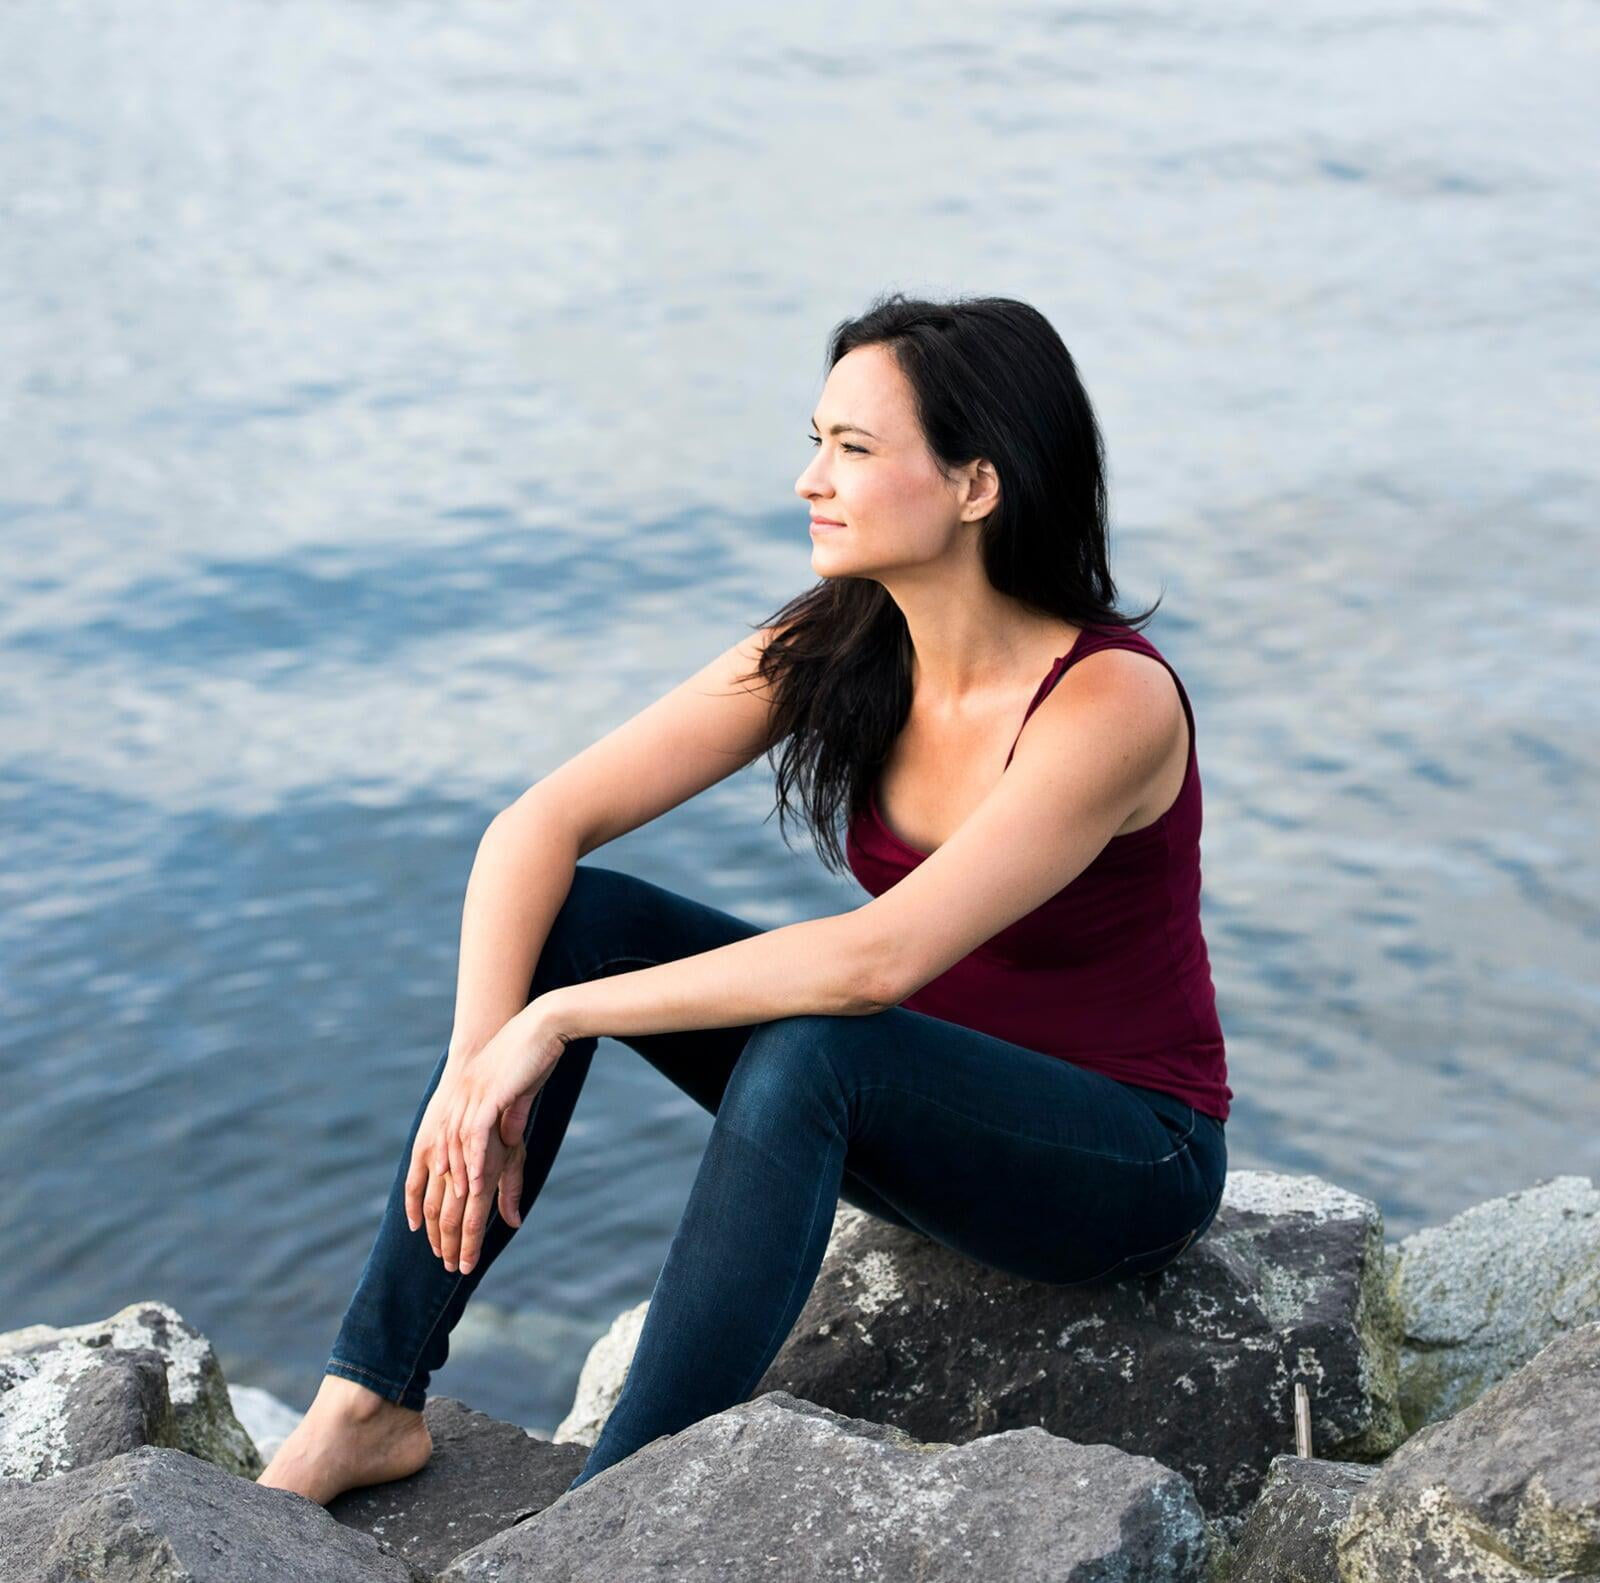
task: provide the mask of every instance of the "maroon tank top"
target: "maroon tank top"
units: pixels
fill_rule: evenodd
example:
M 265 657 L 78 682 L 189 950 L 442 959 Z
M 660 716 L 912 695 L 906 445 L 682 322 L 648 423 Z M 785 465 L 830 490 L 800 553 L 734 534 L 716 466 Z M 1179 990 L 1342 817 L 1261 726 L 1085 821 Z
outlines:
M 1167 1092 L 1224 1121 L 1230 1112 L 1225 1049 L 1200 916 L 1202 803 L 1192 707 L 1178 674 L 1147 638 L 1124 628 L 1085 627 L 1069 652 L 1055 661 L 1028 706 L 1022 725 L 1067 669 L 1089 654 L 1107 648 L 1132 649 L 1160 660 L 1176 682 L 1189 728 L 1186 775 L 1174 804 L 1151 825 L 1113 838 L 1079 875 L 1032 912 L 1003 929 L 901 1003 L 905 1007 L 973 1028 L 1128 1083 Z M 899 839 L 884 823 L 874 790 L 866 810 L 850 822 L 845 852 L 853 874 L 871 896 L 882 895 L 928 856 Z

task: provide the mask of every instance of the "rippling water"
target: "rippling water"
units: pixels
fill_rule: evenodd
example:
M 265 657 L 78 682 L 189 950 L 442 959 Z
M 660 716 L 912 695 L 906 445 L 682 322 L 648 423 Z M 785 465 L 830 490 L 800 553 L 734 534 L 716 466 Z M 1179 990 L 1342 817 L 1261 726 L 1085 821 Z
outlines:
M 1592 97 L 1600 23 L 1588 6 L 1011 7 L 599 8 L 568 20 L 527 4 L 139 4 L 0 10 L 0 527 L 0 786 L 7 821 L 0 937 L 0 1146 L 9 1165 L 0 1326 L 84 1321 L 144 1296 L 167 1298 L 213 1337 L 230 1378 L 308 1401 L 372 1235 L 417 1098 L 449 1030 L 461 891 L 485 822 L 529 783 L 696 668 L 811 578 L 805 507 L 794 496 L 828 328 L 883 287 L 1024 296 L 1062 330 L 1101 412 L 1112 471 L 1117 576 L 1129 605 L 1167 594 L 1151 633 L 1190 686 L 1206 797 L 1204 916 L 1235 1088 L 1231 1164 L 1323 1173 L 1380 1201 L 1393 1237 L 1536 1179 L 1600 1164 L 1595 546 L 1600 347 Z M 530 1426 L 559 1421 L 589 1343 L 653 1284 L 711 1123 L 631 1051 L 607 1041 L 544 1197 L 469 1309 L 435 1388 Z M 761 763 L 595 856 L 771 926 L 850 907 L 860 894 L 767 823 L 771 772 Z

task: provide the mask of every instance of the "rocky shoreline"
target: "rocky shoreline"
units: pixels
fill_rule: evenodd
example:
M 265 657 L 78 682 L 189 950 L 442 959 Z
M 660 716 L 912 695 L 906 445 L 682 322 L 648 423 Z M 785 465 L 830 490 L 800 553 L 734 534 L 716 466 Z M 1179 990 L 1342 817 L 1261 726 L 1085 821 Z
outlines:
M 1586 1178 L 1558 1176 L 1386 1245 L 1376 1204 L 1316 1177 L 1236 1170 L 1210 1231 L 1165 1272 L 1108 1286 L 1066 1289 L 1012 1279 L 841 1204 L 819 1280 L 789 1338 L 749 1400 L 649 1446 L 568 1493 L 622 1385 L 646 1305 L 625 1312 L 590 1352 L 568 1417 L 549 1434 L 497 1421 L 443 1396 L 427 1402 L 435 1455 L 418 1475 L 318 1504 L 253 1481 L 297 1415 L 263 1392 L 225 1382 L 209 1341 L 161 1301 L 135 1302 L 104 1321 L 0 1334 L 0 1583 L 232 1583 L 243 1579 L 411 1583 L 654 1578 L 1127 1580 L 1131 1583 L 1600 1583 L 1600 1195 Z M 1295 1455 L 1295 1386 L 1311 1403 L 1312 1456 Z

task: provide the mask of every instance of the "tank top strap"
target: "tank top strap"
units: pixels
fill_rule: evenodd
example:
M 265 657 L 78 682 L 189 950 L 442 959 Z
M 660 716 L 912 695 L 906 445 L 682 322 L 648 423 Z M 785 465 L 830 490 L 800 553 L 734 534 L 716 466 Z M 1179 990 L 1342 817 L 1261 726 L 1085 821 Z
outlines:
M 1155 656 L 1154 646 L 1140 634 L 1118 628 L 1103 628 L 1090 625 L 1083 628 L 1066 655 L 1057 658 L 1039 685 L 1025 712 L 1005 762 L 1008 768 L 1022 731 L 1031 715 L 1063 675 L 1090 652 L 1109 647 L 1130 647 Z

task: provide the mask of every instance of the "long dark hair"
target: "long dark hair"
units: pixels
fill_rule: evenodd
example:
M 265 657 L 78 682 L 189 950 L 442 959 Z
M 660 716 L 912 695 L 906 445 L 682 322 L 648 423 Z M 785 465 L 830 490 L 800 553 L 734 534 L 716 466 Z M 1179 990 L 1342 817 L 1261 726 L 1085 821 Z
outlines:
M 1001 480 L 1000 504 L 979 530 L 983 566 L 994 588 L 1039 612 L 1079 625 L 1143 627 L 1161 603 L 1134 617 L 1119 611 L 1108 561 L 1107 489 L 1101 432 L 1073 359 L 1048 319 L 1022 301 L 997 296 L 934 302 L 893 293 L 878 297 L 862 316 L 840 322 L 831 333 L 827 368 L 858 347 L 879 343 L 890 351 L 911 387 L 922 432 L 943 473 L 987 457 Z M 767 754 L 774 760 L 779 830 L 787 845 L 785 814 L 795 814 L 810 830 L 825 868 L 842 875 L 848 868 L 838 826 L 862 809 L 906 719 L 911 701 L 912 643 L 901 611 L 881 582 L 865 576 L 821 579 L 756 626 L 778 628 L 747 680 L 761 679 L 772 701 L 774 730 Z

